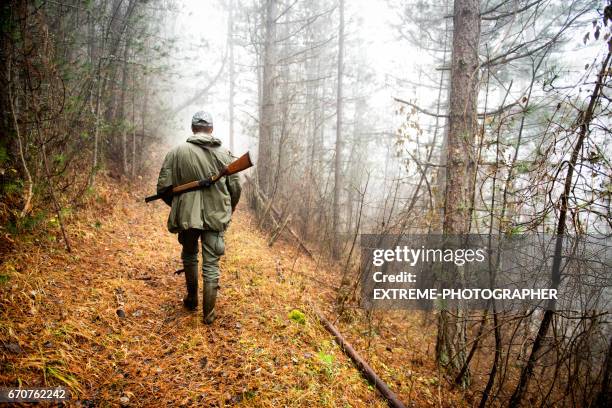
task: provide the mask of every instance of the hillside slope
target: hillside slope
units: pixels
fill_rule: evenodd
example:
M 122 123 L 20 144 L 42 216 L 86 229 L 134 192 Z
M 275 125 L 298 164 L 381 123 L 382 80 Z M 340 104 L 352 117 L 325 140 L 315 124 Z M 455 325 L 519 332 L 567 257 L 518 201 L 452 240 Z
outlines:
M 174 406 L 199 404 L 206 406 L 350 406 L 387 406 L 373 388 L 368 385 L 311 314 L 304 288 L 309 282 L 298 274 L 286 271 L 296 259 L 295 250 L 285 244 L 269 248 L 246 210 L 239 208 L 227 235 L 227 253 L 222 262 L 222 277 L 218 303 L 218 319 L 211 328 L 201 323 L 201 314 L 183 311 L 180 301 L 184 290 L 184 277 L 172 274 L 180 265 L 180 250 L 175 236 L 165 230 L 166 207 L 162 203 L 146 206 L 135 196 L 113 191 L 101 195 L 111 210 L 104 216 L 99 209 L 86 214 L 70 226 L 73 249 L 71 255 L 56 245 L 46 245 L 39 242 L 17 243 L 14 251 L 2 266 L 3 283 L 2 300 L 2 384 L 68 385 L 84 405 Z M 305 323 L 290 319 L 289 314 L 294 308 L 305 312 Z M 115 310 L 124 302 L 125 318 L 119 318 Z
M 78 406 L 149 406 L 360 407 L 383 407 L 388 405 L 367 382 L 316 319 L 313 306 L 333 320 L 349 341 L 408 406 L 467 406 L 472 396 L 446 387 L 431 357 L 436 335 L 423 314 L 387 311 L 368 315 L 349 308 L 344 320 L 338 322 L 331 308 L 341 273 L 320 258 L 310 259 L 293 243 L 280 240 L 271 247 L 244 202 L 239 206 L 226 236 L 226 253 L 221 262 L 222 275 L 215 323 L 208 327 L 201 322 L 201 308 L 193 314 L 183 310 L 184 277 L 173 272 L 181 267 L 179 243 L 165 228 L 168 209 L 162 202 L 146 205 L 142 201 L 143 192 L 128 193 L 105 180 L 87 200 L 87 209 L 72 215 L 68 229 L 73 249 L 72 254 L 64 250 L 55 219 L 49 219 L 51 235 L 12 240 L 11 249 L 0 266 L 0 385 L 69 386 Z M 117 316 L 120 307 L 126 316 Z

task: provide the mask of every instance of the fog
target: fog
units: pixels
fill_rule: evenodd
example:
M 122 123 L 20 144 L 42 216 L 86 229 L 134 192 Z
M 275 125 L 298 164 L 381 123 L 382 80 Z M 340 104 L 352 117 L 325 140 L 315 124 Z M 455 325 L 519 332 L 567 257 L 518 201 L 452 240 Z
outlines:
M 0 333 L 8 386 L 64 385 L 86 405 L 201 406 L 341 406 L 370 407 L 401 399 L 415 406 L 609 406 L 612 347 L 609 305 L 592 306 L 612 284 L 610 262 L 612 227 L 612 0 L 310 0 L 112 0 L 66 1 L 5 0 L 0 8 L 0 179 L 1 254 L 2 316 L 8 329 Z M 369 309 L 368 272 L 381 272 L 361 260 L 387 240 L 391 251 L 406 236 L 422 249 L 433 236 L 447 246 L 458 236 L 466 263 L 449 262 L 449 271 L 397 263 L 403 272 L 414 272 L 418 286 L 428 269 L 441 285 L 465 288 L 473 266 L 467 257 L 471 235 L 482 239 L 489 286 L 498 286 L 505 266 L 542 280 L 542 289 L 559 290 L 561 297 L 507 311 L 493 299 L 472 309 L 437 298 L 425 311 Z M 254 161 L 235 161 L 221 149 L 210 151 L 171 148 L 189 138 L 192 114 L 202 109 L 214 116 L 214 133 L 237 157 L 249 150 Z M 218 322 L 211 321 L 217 284 L 205 279 L 203 327 L 183 306 L 193 310 L 197 269 L 192 256 L 200 236 L 204 274 L 224 255 L 220 266 L 221 292 Z M 361 355 L 352 366 L 317 320 Z M 528 251 L 502 256 L 504 240 L 527 243 Z M 179 296 L 181 253 L 188 301 Z M 358 376 L 366 360 L 379 378 Z M 562 293 L 574 280 L 586 286 Z M 512 284 L 532 285 L 518 276 Z M 171 233 L 187 231 L 179 240 Z
M 398 89 L 395 79 L 416 71 L 418 65 L 432 63 L 432 58 L 422 54 L 416 59 L 416 47 L 399 41 L 397 31 L 391 24 L 398 23 L 398 17 L 386 1 L 355 0 L 347 3 L 347 42 L 358 43 L 362 60 L 375 72 L 375 89 L 365 86 L 370 103 L 374 110 L 369 118 L 379 132 L 393 132 L 399 122 L 393 113 L 397 106 L 392 96 L 417 95 L 415 86 Z M 169 61 L 174 78 L 167 93 L 167 103 L 170 108 L 180 105 L 199 90 L 207 86 L 227 56 L 227 8 L 218 0 L 180 0 L 175 3 L 175 11 L 168 34 L 175 42 L 174 53 Z M 256 147 L 256 135 L 247 128 L 253 125 L 257 116 L 256 62 L 252 56 L 253 48 L 249 38 L 237 37 L 236 42 L 237 85 L 235 100 L 237 113 L 236 138 L 237 153 Z M 228 117 L 228 78 L 225 72 L 202 98 L 186 107 L 174 116 L 167 137 L 171 144 L 181 143 L 190 133 L 190 120 L 193 113 L 199 110 L 207 110 L 213 115 L 215 123 L 214 135 L 227 145 L 229 128 Z M 421 94 L 431 99 L 434 94 L 420 90 Z M 334 118 L 328 118 L 328 126 L 334 126 Z M 338 29 L 330 26 L 330 32 Z

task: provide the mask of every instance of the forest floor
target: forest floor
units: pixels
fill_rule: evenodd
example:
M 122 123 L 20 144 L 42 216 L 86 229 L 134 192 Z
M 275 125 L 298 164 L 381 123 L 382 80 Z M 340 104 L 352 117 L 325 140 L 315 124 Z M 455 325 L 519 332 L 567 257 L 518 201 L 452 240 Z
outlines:
M 0 385 L 67 386 L 74 396 L 72 406 L 142 406 L 383 407 L 387 405 L 372 385 L 366 381 L 317 320 L 314 307 L 335 321 L 331 306 L 340 271 L 301 253 L 294 243 L 280 240 L 271 247 L 245 204 L 241 204 L 226 235 L 226 256 L 221 260 L 222 275 L 215 323 L 208 327 L 201 322 L 201 302 L 197 313 L 183 310 L 184 276 L 172 273 L 180 267 L 180 248 L 175 236 L 166 231 L 167 206 L 160 202 L 146 206 L 141 195 L 119 190 L 113 182 L 103 181 L 86 209 L 72 216 L 68 226 L 73 252 L 66 252 L 58 235 L 26 239 L 11 239 L 11 248 L 0 266 L 0 368 Z M 441 381 L 432 360 L 435 332 L 421 322 L 422 316 L 378 314 L 375 326 L 366 323 L 362 313 L 355 311 L 351 322 L 335 322 L 340 331 L 408 406 L 469 406 L 472 398 Z M 125 314 L 123 318 L 116 313 L 122 302 Z

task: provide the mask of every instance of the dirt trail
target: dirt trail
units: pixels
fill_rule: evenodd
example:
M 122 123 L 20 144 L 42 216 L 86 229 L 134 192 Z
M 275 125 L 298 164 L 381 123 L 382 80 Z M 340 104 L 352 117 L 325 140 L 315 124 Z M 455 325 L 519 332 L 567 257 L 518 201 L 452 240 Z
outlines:
M 0 340 L 3 344 L 0 380 L 1 384 L 67 385 L 78 394 L 81 406 L 232 406 L 286 406 L 383 407 L 385 403 L 360 375 L 310 313 L 312 283 L 304 276 L 316 270 L 313 261 L 300 255 L 292 245 L 280 242 L 270 249 L 245 207 L 240 207 L 226 236 L 227 252 L 222 261 L 221 289 L 218 299 L 218 319 L 211 328 L 201 323 L 201 304 L 197 314 L 184 311 L 180 302 L 184 289 L 184 277 L 172 274 L 180 267 L 179 248 L 176 237 L 165 230 L 167 208 L 162 203 L 146 206 L 134 196 L 118 192 L 107 192 L 109 213 L 93 212 L 81 216 L 69 226 L 74 252 L 69 254 L 59 248 L 59 244 L 43 245 L 39 242 L 18 243 L 13 254 L 2 264 L 3 285 Z M 305 312 L 305 323 L 290 319 L 289 314 L 294 308 Z M 116 310 L 121 299 L 125 305 L 125 318 L 117 317 Z

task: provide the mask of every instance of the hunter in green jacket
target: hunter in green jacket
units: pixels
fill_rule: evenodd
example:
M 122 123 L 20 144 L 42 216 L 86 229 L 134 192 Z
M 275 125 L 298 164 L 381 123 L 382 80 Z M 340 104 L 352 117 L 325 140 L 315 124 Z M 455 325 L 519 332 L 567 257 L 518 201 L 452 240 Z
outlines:
M 178 239 L 182 246 L 181 256 L 185 272 L 187 291 L 187 295 L 183 300 L 185 307 L 191 310 L 197 309 L 198 299 L 198 242 L 201 238 L 203 263 L 202 268 L 204 286 L 203 301 L 204 321 L 208 324 L 212 323 L 215 317 L 214 312 L 219 276 L 219 258 L 225 253 L 224 233 L 230 222 L 232 214 L 240 198 L 241 189 L 238 174 L 222 178 L 210 187 L 176 195 L 165 201 L 171 208 L 167 226 L 169 231 L 178 234 Z M 174 186 L 210 177 L 219 173 L 223 168 L 235 159 L 230 152 L 221 146 L 221 141 L 212 135 L 212 116 L 206 112 L 197 112 L 192 118 L 192 130 L 194 134 L 184 143 L 171 150 L 166 156 L 159 175 L 157 186 L 158 194 Z

